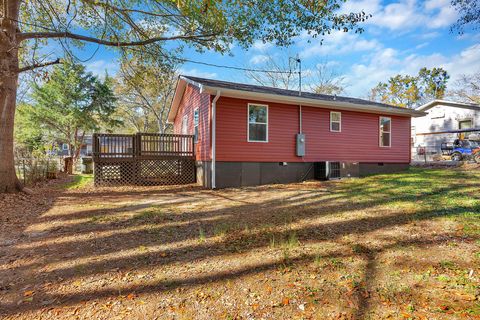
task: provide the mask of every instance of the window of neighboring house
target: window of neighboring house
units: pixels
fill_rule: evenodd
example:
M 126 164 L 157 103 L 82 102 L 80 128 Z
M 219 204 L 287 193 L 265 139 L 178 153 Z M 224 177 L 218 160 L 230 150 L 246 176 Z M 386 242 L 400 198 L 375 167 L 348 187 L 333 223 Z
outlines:
M 195 108 L 197 109 L 194 109 L 194 117 L 193 115 L 194 121 L 194 142 L 196 143 L 198 142 L 199 128 L 199 108 Z
M 379 122 L 379 127 L 380 147 L 390 147 L 391 145 L 391 118 L 389 117 L 380 117 Z
M 468 129 L 473 127 L 473 124 L 471 119 L 467 119 L 469 120 L 464 120 L 458 121 L 458 125 L 460 130 L 464 129 Z
M 466 120 L 462 120 L 458 121 L 458 124 L 459 130 L 466 129 L 474 128 L 473 127 L 473 123 L 472 119 L 464 119 Z M 463 132 L 463 137 L 466 139 L 468 139 L 471 133 L 472 132 L 465 132 L 464 134 Z
M 333 132 L 341 132 L 341 112 L 332 112 L 334 111 L 330 112 L 330 131 Z
M 65 151 L 69 150 L 68 144 L 64 143 L 62 145 L 62 149 Z
M 268 105 L 248 104 L 248 134 L 247 140 L 250 142 L 268 142 Z
M 184 115 L 182 121 L 182 122 L 181 134 L 185 134 L 184 135 L 188 134 L 188 115 Z

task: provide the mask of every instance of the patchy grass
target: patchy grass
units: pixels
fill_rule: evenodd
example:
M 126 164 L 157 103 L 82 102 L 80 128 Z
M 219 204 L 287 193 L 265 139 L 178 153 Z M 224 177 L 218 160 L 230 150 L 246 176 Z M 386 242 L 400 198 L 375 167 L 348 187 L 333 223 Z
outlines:
M 0 239 L 11 245 L 0 246 L 0 289 L 2 296 L 0 316 L 15 318 L 116 318 L 203 319 L 473 319 L 480 319 L 480 172 L 475 170 L 414 168 L 404 173 L 338 181 L 305 183 L 212 191 L 191 187 L 159 187 L 91 188 L 91 176 L 77 176 L 74 182 L 52 192 L 45 190 L 46 198 L 31 199 L 35 205 L 25 206 L 20 198 L 17 206 L 6 206 L 4 229 L 9 237 Z
M 93 174 L 77 174 L 73 176 L 73 181 L 70 182 L 61 186 L 63 188 L 67 190 L 79 189 L 84 188 L 88 186 L 93 185 Z

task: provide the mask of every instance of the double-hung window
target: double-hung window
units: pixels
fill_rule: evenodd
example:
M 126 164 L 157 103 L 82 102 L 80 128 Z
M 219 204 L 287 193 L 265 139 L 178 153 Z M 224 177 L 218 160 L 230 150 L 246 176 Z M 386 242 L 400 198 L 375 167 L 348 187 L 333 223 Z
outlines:
M 193 120 L 194 118 L 194 142 L 196 143 L 198 142 L 199 126 L 199 108 L 195 108 L 194 111 Z
M 391 118 L 389 117 L 380 117 L 379 122 L 379 143 L 380 147 L 390 147 L 391 145 Z
M 248 142 L 268 142 L 268 105 L 248 104 L 248 129 L 247 138 Z
M 330 114 L 330 131 L 333 132 L 341 132 L 341 112 L 337 112 L 331 111 Z

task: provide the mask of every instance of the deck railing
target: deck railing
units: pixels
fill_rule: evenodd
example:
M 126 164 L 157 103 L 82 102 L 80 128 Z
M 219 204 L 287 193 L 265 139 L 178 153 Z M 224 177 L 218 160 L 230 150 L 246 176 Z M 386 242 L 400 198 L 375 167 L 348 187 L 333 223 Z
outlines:
M 190 135 L 139 133 L 138 133 L 133 135 L 119 134 L 93 134 L 93 141 L 94 179 L 95 185 L 100 186 L 125 185 L 159 185 L 195 183 L 196 175 L 194 147 L 194 137 Z
M 93 155 L 95 159 L 108 158 L 155 158 L 178 157 L 194 157 L 194 145 L 193 141 L 194 137 L 190 135 L 168 134 L 140 133 L 130 135 L 126 134 L 93 134 Z

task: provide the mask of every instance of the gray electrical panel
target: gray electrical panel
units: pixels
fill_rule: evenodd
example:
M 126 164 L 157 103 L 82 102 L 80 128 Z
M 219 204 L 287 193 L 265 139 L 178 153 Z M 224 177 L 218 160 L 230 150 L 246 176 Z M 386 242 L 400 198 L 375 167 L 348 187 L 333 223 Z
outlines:
M 305 134 L 301 133 L 298 133 L 296 136 L 296 155 L 300 157 L 306 156 L 305 155 Z

